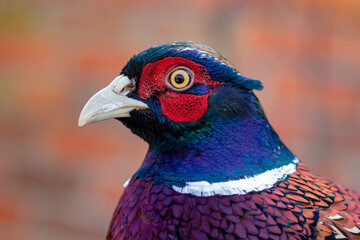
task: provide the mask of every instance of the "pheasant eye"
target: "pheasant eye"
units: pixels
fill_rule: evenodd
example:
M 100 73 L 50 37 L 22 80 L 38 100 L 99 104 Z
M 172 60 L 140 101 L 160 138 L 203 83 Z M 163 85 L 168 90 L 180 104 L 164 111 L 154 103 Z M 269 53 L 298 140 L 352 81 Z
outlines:
M 183 69 L 177 69 L 173 71 L 169 76 L 168 82 L 171 88 L 172 88 L 175 90 L 184 90 L 188 88 L 191 85 L 192 81 L 192 75 L 189 70 Z

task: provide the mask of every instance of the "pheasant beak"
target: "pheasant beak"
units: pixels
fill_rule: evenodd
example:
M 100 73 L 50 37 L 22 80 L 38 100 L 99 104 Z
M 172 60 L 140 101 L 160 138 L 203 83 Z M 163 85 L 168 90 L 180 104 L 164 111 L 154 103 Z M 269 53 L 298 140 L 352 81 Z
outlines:
M 112 118 L 130 117 L 130 111 L 137 109 L 147 109 L 148 107 L 146 104 L 140 101 L 130 98 L 126 96 L 134 86 L 130 79 L 126 76 L 120 75 L 113 80 L 108 86 L 98 92 L 90 98 L 83 108 L 80 115 L 78 123 L 79 126 Z

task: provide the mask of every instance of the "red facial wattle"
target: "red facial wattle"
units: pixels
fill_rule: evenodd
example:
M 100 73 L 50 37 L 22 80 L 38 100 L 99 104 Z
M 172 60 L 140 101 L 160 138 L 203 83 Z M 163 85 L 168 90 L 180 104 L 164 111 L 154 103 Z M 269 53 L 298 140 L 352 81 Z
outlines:
M 143 99 L 148 99 L 151 97 L 155 97 L 160 101 L 163 115 L 167 116 L 171 120 L 175 122 L 194 122 L 200 119 L 205 113 L 207 109 L 208 99 L 214 86 L 222 84 L 217 82 L 211 81 L 205 72 L 203 66 L 186 59 L 179 57 L 169 57 L 152 63 L 148 63 L 143 69 L 139 85 L 139 96 Z M 191 71 L 193 75 L 193 80 L 191 84 L 195 86 L 199 84 L 206 84 L 212 87 L 207 94 L 199 95 L 184 93 L 180 91 L 175 91 L 169 87 L 167 80 L 168 75 L 175 69 L 179 67 L 185 67 Z
M 198 95 L 184 94 L 173 92 L 167 92 L 160 97 L 160 101 L 162 106 L 162 113 L 167 116 L 173 121 L 178 122 L 194 122 L 198 120 L 203 116 L 207 109 L 207 101 L 211 91 L 210 93 L 205 95 Z

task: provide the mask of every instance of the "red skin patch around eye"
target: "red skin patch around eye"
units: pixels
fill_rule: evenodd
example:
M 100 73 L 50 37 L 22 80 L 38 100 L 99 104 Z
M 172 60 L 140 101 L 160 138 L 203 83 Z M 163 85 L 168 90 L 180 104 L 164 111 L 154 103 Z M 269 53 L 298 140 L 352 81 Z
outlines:
M 205 95 L 198 95 L 184 94 L 173 92 L 167 92 L 161 96 L 160 99 L 163 114 L 169 117 L 172 121 L 179 122 L 194 122 L 200 119 L 205 113 L 207 109 L 207 101 L 209 96 L 211 92 Z
M 155 97 L 159 99 L 162 106 L 162 111 L 163 115 L 168 116 L 172 121 L 179 122 L 197 121 L 203 116 L 207 109 L 207 101 L 210 94 L 202 95 L 195 95 L 169 91 L 170 89 L 167 83 L 167 77 L 169 73 L 179 66 L 184 66 L 190 69 L 193 73 L 193 84 L 197 84 L 204 83 L 210 85 L 212 88 L 223 83 L 211 81 L 203 70 L 203 66 L 186 59 L 179 57 L 168 57 L 161 60 L 151 63 L 146 64 L 143 69 L 139 84 L 139 96 L 143 99 L 148 99 L 151 97 Z

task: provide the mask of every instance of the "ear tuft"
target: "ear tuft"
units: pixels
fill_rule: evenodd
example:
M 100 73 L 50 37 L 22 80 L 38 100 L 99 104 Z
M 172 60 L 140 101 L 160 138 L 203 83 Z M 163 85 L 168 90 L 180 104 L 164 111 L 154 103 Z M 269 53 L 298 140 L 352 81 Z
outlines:
M 247 77 L 241 76 L 243 75 L 238 75 L 238 77 L 233 80 L 233 83 L 240 85 L 245 88 L 251 90 L 255 89 L 256 90 L 261 90 L 263 89 L 263 85 L 261 81 L 252 79 Z

